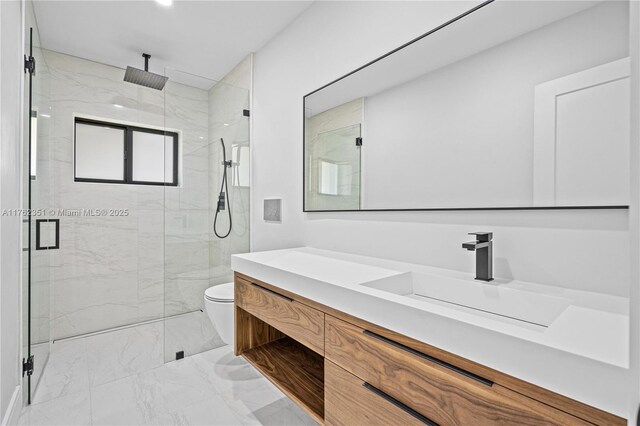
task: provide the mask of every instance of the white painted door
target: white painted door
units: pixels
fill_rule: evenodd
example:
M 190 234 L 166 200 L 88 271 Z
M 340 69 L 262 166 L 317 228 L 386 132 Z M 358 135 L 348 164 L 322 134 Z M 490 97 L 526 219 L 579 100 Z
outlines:
M 629 204 L 630 178 L 629 170 L 630 120 L 630 58 L 626 58 L 540 84 L 535 89 L 534 141 L 534 206 L 602 206 L 625 205 Z

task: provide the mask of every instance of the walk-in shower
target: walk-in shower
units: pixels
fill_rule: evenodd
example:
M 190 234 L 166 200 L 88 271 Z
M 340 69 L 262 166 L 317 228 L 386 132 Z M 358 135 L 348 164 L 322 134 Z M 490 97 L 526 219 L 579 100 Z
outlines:
M 249 104 L 251 81 L 251 57 L 243 61 L 220 82 L 165 68 L 163 76 L 148 72 L 148 54 L 144 70 L 131 71 L 36 47 L 32 50 L 39 69 L 33 80 L 31 103 L 26 93 L 25 105 L 30 105 L 31 143 L 25 145 L 25 207 L 40 208 L 48 215 L 25 221 L 25 236 L 31 230 L 32 238 L 25 247 L 25 298 L 32 306 L 25 321 L 25 355 L 35 355 L 31 395 L 42 401 L 44 389 L 38 398 L 37 379 L 42 374 L 48 354 L 67 341 L 97 338 L 109 333 L 137 341 L 141 352 L 134 354 L 120 377 L 175 360 L 178 354 L 190 355 L 224 345 L 204 310 L 204 292 L 209 287 L 232 281 L 230 254 L 249 251 L 249 200 L 248 161 L 239 163 L 240 153 L 248 160 L 249 145 Z M 46 237 L 53 223 L 57 234 L 53 242 L 35 240 L 38 225 Z M 84 169 L 103 175 L 87 178 L 79 175 L 79 162 L 85 162 Z M 77 129 L 76 124 L 90 121 L 100 124 Z M 117 377 L 95 378 L 94 385 Z

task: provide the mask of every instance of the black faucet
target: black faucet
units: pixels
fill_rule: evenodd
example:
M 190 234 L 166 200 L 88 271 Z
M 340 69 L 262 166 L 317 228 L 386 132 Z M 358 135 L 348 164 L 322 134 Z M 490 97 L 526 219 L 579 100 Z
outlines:
M 470 251 L 476 251 L 476 275 L 475 279 L 489 282 L 493 280 L 493 274 L 492 269 L 493 265 L 492 252 L 492 232 L 475 232 L 468 235 L 476 235 L 476 241 L 468 242 L 462 244 L 462 247 Z

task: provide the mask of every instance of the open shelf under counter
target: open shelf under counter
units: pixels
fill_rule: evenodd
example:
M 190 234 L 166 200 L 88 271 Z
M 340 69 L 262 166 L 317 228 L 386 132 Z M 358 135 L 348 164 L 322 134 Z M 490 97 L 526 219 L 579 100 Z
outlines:
M 242 356 L 254 366 L 285 394 L 297 403 L 320 424 L 324 424 L 324 358 L 320 355 L 289 337 L 285 337 L 245 351 Z

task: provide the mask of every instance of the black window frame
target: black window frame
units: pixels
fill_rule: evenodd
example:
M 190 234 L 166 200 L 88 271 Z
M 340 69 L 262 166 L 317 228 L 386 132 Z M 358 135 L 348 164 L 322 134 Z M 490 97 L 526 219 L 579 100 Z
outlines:
M 139 185 L 170 186 L 178 186 L 179 164 L 179 133 L 162 130 L 101 120 L 91 119 L 80 117 L 74 117 L 74 182 L 97 183 L 105 183 Z M 124 130 L 123 153 L 123 180 L 113 179 L 81 178 L 76 176 L 76 167 L 77 163 L 76 152 L 77 145 L 76 134 L 77 124 L 89 125 L 119 129 Z M 133 131 L 173 137 L 173 174 L 171 182 L 138 181 L 133 179 Z

